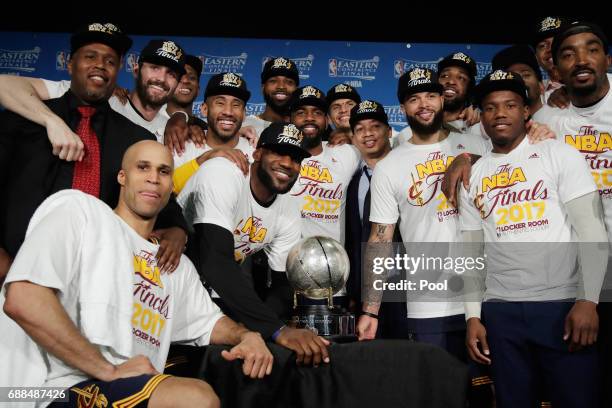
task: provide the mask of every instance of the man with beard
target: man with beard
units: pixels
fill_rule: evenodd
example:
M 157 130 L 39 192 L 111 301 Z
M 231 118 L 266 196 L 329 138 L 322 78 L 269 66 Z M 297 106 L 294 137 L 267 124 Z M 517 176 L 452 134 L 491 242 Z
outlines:
M 262 301 L 255 292 L 251 279 L 242 273 L 239 264 L 256 252 L 263 249 L 268 256 L 269 264 L 274 274 L 284 274 L 288 251 L 300 238 L 300 221 L 290 197 L 286 194 L 294 184 L 299 172 L 299 164 L 310 155 L 304 147 L 304 138 L 300 130 L 293 125 L 281 122 L 272 124 L 263 131 L 253 156 L 253 161 L 247 178 L 226 158 L 215 158 L 207 161 L 187 183 L 178 198 L 188 221 L 194 228 L 196 237 L 193 244 L 199 259 L 198 271 L 213 290 L 212 296 L 226 313 L 249 328 L 296 352 L 298 363 L 319 365 L 321 361 L 329 362 L 326 347 L 327 341 L 315 335 L 309 330 L 286 327 L 276 312 Z M 218 124 L 210 123 L 211 129 L 217 126 L 226 130 L 232 126 L 220 118 Z
M 344 245 L 346 192 L 351 179 L 360 164 L 360 154 L 355 147 L 347 144 L 334 147 L 323 144 L 322 137 L 327 127 L 328 104 L 322 91 L 312 86 L 306 86 L 295 90 L 291 106 L 291 122 L 304 133 L 304 146 L 311 155 L 301 163 L 300 174 L 290 193 L 295 199 L 301 214 L 301 236 L 305 238 L 318 235 L 332 238 Z M 347 306 L 346 290 L 342 289 L 334 299 L 343 306 Z
M 214 75 L 208 82 L 205 92 L 204 97 L 208 120 L 207 142 L 204 147 L 199 147 L 190 141 L 185 144 L 185 152 L 181 155 L 175 154 L 175 165 L 177 169 L 175 176 L 175 192 L 179 193 L 187 181 L 198 169 L 201 164 L 222 149 L 225 156 L 236 163 L 246 175 L 248 168 L 248 162 L 251 162 L 254 150 L 245 138 L 240 137 L 238 133 L 244 120 L 245 106 L 251 95 L 244 80 L 236 74 L 228 72 Z
M 529 114 L 527 106 L 527 90 L 520 76 L 512 72 L 497 70 L 486 76 L 476 88 L 476 100 L 482 110 L 482 123 L 493 144 L 493 150 L 474 165 L 468 189 L 462 189 L 460 223 L 463 240 L 474 244 L 470 257 L 483 255 L 482 242 L 487 256 L 486 267 L 466 271 L 466 289 L 467 346 L 471 359 L 491 365 L 498 407 L 533 407 L 537 401 L 538 386 L 541 381 L 554 407 L 598 407 L 598 355 L 594 345 L 598 337 L 598 319 L 596 308 L 606 268 L 608 248 L 600 198 L 585 162 L 577 151 L 555 140 L 530 145 L 526 138 L 525 121 Z M 553 50 L 558 50 L 559 65 L 570 63 L 565 60 L 599 62 L 598 70 L 605 67 L 605 40 L 598 38 L 594 27 L 581 24 L 553 43 Z M 587 74 L 583 65 L 573 78 L 561 76 L 564 81 L 594 81 L 597 75 Z M 605 79 L 605 69 L 598 74 Z
M 483 154 L 487 151 L 486 143 L 480 138 L 472 135 L 450 131 L 443 127 L 444 109 L 444 88 L 440 83 L 435 72 L 425 68 L 412 68 L 399 79 L 397 96 L 404 109 L 409 125 L 413 131 L 411 139 L 391 152 L 375 166 L 371 184 L 371 207 L 370 211 L 371 231 L 365 254 L 364 272 L 365 292 L 363 311 L 358 323 L 358 332 L 360 340 L 374 339 L 378 324 L 381 291 L 373 291 L 373 280 L 382 277 L 373 273 L 374 257 L 392 257 L 391 244 L 397 222 L 408 254 L 438 255 L 443 258 L 449 255 L 447 243 L 458 242 L 458 212 L 450 206 L 441 190 L 441 183 L 445 169 L 455 157 L 472 153 Z M 396 330 L 403 331 L 405 336 L 441 347 L 461 360 L 465 360 L 465 324 L 463 303 L 447 301 L 445 296 L 433 297 L 425 293 L 423 297 L 407 296 L 407 317 Z M 418 271 L 413 278 L 432 280 L 440 279 L 436 273 L 445 271 L 426 271 Z M 415 248 L 418 243 L 440 243 L 442 247 L 431 247 L 427 244 Z
M 0 281 L 5 274 L 7 266 L 21 245 L 31 216 L 38 205 L 49 195 L 60 190 L 73 188 L 88 192 L 112 206 L 118 202 L 119 190 L 115 180 L 124 151 L 132 144 L 141 140 L 155 138 L 152 134 L 111 109 L 109 99 L 115 86 L 121 59 L 131 45 L 131 41 L 116 25 L 93 23 L 84 27 L 71 37 L 70 88 L 61 98 L 53 99 L 43 103 L 32 94 L 30 99 L 43 107 L 32 111 L 44 119 L 35 123 L 9 111 L 2 111 L 0 133 L 0 185 L 3 190 L 0 201 L 0 271 Z M 173 270 L 178 264 L 186 238 L 186 226 L 179 208 L 173 198 L 160 216 L 155 234 L 161 241 L 158 262 L 164 271 Z M 56 117 L 60 119 L 61 125 L 76 136 L 81 144 L 86 145 L 85 154 L 81 161 L 75 162 L 64 160 L 69 152 L 59 151 L 48 141 L 52 139 L 52 133 L 46 125 L 57 128 L 54 121 Z
M 290 115 L 289 108 L 291 97 L 293 93 L 299 85 L 299 72 L 295 63 L 290 59 L 283 57 L 277 57 L 266 62 L 262 71 L 261 76 L 262 92 L 266 105 L 264 112 L 257 116 L 251 115 L 246 118 L 243 124 L 244 127 L 250 126 L 254 128 L 258 137 L 263 130 L 273 122 L 287 121 Z
M 477 72 L 476 63 L 471 57 L 461 52 L 457 52 L 447 56 L 438 63 L 438 81 L 443 87 L 444 104 L 443 119 L 443 125 L 450 130 L 456 132 L 469 134 L 483 138 L 479 123 L 469 126 L 463 118 L 465 109 L 470 106 L 471 91 L 475 84 L 475 80 Z M 400 132 L 396 139 L 395 144 L 401 144 L 412 137 L 412 128 L 409 126 Z
M 304 146 L 311 155 L 301 163 L 300 175 L 290 194 L 298 199 L 302 218 L 302 225 L 301 229 L 302 237 L 309 237 L 317 235 L 327 236 L 344 244 L 344 216 L 346 196 L 346 190 L 350 181 L 360 162 L 360 154 L 354 146 L 348 145 L 330 147 L 322 143 L 322 136 L 327 127 L 328 104 L 322 91 L 312 86 L 306 86 L 295 91 L 291 107 L 291 122 L 304 133 Z

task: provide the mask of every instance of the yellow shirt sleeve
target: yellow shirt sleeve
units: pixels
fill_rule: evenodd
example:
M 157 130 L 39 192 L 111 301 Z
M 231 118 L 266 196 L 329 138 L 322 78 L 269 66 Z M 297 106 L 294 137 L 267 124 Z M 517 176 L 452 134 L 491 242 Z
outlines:
M 190 161 L 175 169 L 173 177 L 174 187 L 174 193 L 178 195 L 185 185 L 191 176 L 199 169 L 199 165 L 195 159 Z

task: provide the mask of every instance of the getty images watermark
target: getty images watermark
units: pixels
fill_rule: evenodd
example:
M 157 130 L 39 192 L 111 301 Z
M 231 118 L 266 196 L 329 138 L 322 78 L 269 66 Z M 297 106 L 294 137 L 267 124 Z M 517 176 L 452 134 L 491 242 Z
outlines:
M 606 266 L 592 261 L 600 258 L 607 259 L 608 243 L 547 242 L 459 243 L 405 243 L 370 243 L 362 245 L 361 298 L 365 301 L 406 302 L 451 302 L 480 301 L 494 298 L 544 301 L 575 298 L 585 289 L 601 288 L 600 302 L 612 302 L 612 258 Z M 585 254 L 586 261 L 580 259 L 580 253 Z

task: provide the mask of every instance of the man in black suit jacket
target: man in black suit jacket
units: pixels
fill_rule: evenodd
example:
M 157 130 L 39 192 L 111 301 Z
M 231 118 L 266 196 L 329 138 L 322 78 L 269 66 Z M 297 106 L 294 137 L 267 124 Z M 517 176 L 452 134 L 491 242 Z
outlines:
M 99 197 L 113 208 L 117 203 L 120 192 L 115 178 L 120 168 L 123 154 L 130 145 L 141 140 L 156 140 L 154 135 L 111 109 L 107 101 L 114 90 L 122 56 L 131 47 L 131 41 L 116 25 L 93 23 L 71 37 L 71 59 L 69 67 L 71 78 L 71 88 L 63 97 L 46 101 L 46 106 L 63 120 L 75 132 L 81 118 L 78 107 L 92 107 L 96 110 L 91 119 L 91 126 L 97 137 L 99 148 Z M 9 265 L 23 241 L 29 220 L 38 206 L 46 197 L 60 190 L 72 188 L 75 162 L 63 160 L 56 156 L 45 128 L 12 112 L 5 111 L 0 114 L 0 226 L 0 264 Z M 177 201 L 171 200 L 157 224 L 157 228 L 180 227 L 184 232 L 187 228 Z M 0 283 L 8 270 L 0 270 Z
M 369 238 L 371 225 L 369 221 L 370 203 L 370 180 L 376 163 L 385 158 L 391 149 L 390 144 L 391 130 L 383 106 L 374 101 L 364 100 L 351 110 L 350 124 L 354 136 L 352 140 L 354 146 L 358 148 L 362 156 L 362 163 L 354 175 L 348 187 L 347 194 L 345 247 L 349 256 L 351 266 L 351 270 L 347 284 L 347 292 L 352 305 L 361 305 L 362 244 L 367 243 Z M 376 337 L 391 338 L 406 338 L 397 332 L 395 323 L 398 319 L 405 318 L 406 312 L 405 302 L 386 302 L 381 306 L 379 328 Z M 398 232 L 394 238 L 394 242 L 402 242 Z

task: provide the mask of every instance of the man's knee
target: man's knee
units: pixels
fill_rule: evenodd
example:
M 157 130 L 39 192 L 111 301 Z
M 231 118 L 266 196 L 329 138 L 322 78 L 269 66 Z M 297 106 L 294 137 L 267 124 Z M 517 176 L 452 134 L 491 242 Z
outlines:
M 196 406 L 204 408 L 216 408 L 220 407 L 220 401 L 213 389 L 208 383 L 198 379 L 178 377 L 170 377 L 160 383 L 150 398 L 148 408 L 172 408 L 191 407 Z

